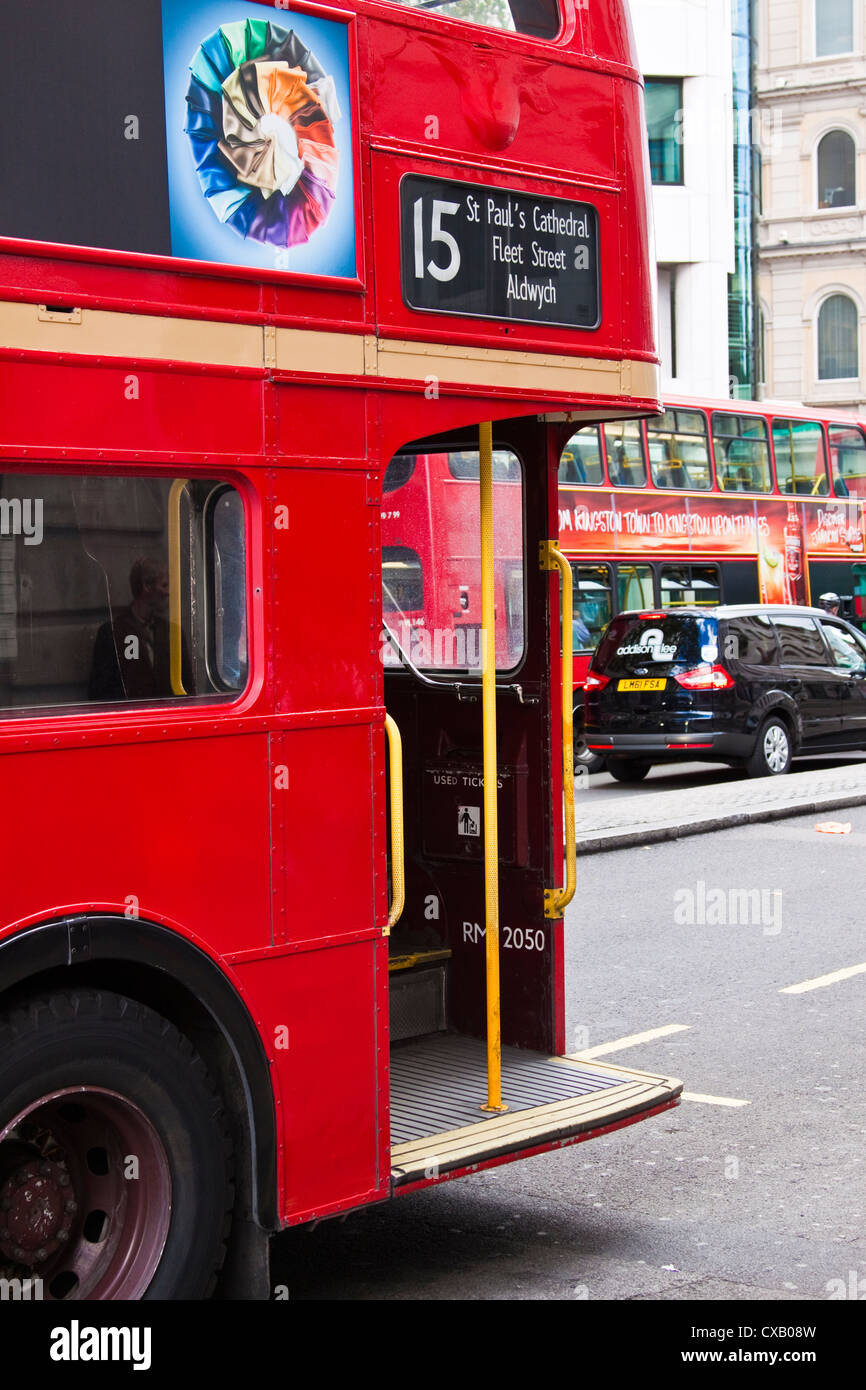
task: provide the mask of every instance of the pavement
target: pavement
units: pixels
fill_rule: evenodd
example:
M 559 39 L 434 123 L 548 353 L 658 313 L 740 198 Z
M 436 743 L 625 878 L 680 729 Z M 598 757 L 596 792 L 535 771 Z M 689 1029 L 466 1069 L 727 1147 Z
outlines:
M 585 790 L 577 790 L 575 800 L 577 853 L 584 854 L 643 845 L 714 831 L 723 828 L 805 814 L 834 811 L 866 803 L 866 762 L 829 768 L 699 787 L 655 792 L 646 784 L 639 790 L 625 791 L 614 799 L 605 797 L 594 800 L 591 778 Z

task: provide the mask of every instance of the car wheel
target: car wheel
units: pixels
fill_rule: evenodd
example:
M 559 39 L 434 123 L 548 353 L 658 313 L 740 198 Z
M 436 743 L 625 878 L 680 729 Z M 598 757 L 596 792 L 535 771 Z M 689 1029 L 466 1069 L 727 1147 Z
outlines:
M 588 748 L 585 730 L 582 724 L 575 719 L 573 738 L 573 765 L 575 774 L 587 775 L 601 772 L 605 766 L 605 759 Z
M 787 725 L 779 718 L 770 718 L 761 726 L 754 750 L 746 765 L 748 776 L 756 777 L 782 775 L 789 771 L 792 758 L 791 738 Z
M 652 763 L 629 759 L 607 759 L 607 771 L 619 782 L 637 782 L 646 778 Z
M 0 1267 L 5 1276 L 41 1281 L 41 1298 L 59 1300 L 202 1299 L 212 1292 L 224 1256 L 232 1203 L 231 1148 L 222 1104 L 202 1061 L 189 1042 L 170 1022 L 138 1002 L 104 990 L 81 989 L 45 994 L 0 1015 Z

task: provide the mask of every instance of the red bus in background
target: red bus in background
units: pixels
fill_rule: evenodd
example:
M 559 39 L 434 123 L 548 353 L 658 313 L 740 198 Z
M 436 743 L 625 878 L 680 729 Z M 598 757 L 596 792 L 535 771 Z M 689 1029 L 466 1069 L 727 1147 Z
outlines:
M 389 464 L 383 479 L 382 528 L 383 610 L 386 626 L 415 665 L 440 670 L 481 671 L 481 573 L 478 524 L 479 508 L 479 456 L 477 450 L 423 455 L 397 455 Z M 509 671 L 518 665 L 523 654 L 524 616 L 522 471 L 519 459 L 510 450 L 493 450 L 493 479 L 496 537 L 495 597 L 497 666 Z
M 658 412 L 641 83 L 623 0 L 512 0 L 495 7 L 360 0 L 328 7 L 235 0 L 219 24 L 211 0 L 93 0 L 84 6 L 47 0 L 4 10 L 6 52 L 39 55 L 41 84 L 26 61 L 6 64 L 5 97 L 20 118 L 0 139 L 0 756 L 4 869 L 0 922 L 0 1278 L 36 1281 L 56 1301 L 268 1296 L 269 1234 L 628 1125 L 677 1104 L 678 1081 L 568 1057 L 564 985 L 563 746 L 557 561 L 559 457 L 580 423 Z M 492 424 L 498 515 L 496 683 L 502 1093 L 509 1113 L 481 1109 L 488 1094 L 482 731 L 482 686 L 467 644 L 477 620 L 477 562 L 467 518 L 478 502 L 477 457 Z M 394 618 L 402 603 L 415 621 L 442 536 L 453 550 L 435 621 L 464 629 L 464 652 L 433 671 Z M 395 528 L 405 491 L 411 535 Z
M 666 402 L 665 413 L 642 421 L 615 421 L 580 427 L 565 444 L 559 468 L 559 535 L 574 574 L 575 720 L 576 761 L 593 770 L 602 763 L 579 739 L 582 683 L 600 634 L 613 615 L 623 610 L 726 602 L 813 603 L 826 591 L 840 595 L 843 615 L 866 629 L 866 588 L 862 581 L 866 490 L 866 435 L 863 424 L 843 411 L 822 412 L 784 403 L 680 399 Z

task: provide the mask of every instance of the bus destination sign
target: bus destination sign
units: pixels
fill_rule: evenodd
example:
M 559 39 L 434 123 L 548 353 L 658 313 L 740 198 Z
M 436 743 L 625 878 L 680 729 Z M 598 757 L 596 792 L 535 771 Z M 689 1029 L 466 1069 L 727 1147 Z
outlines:
M 598 212 L 591 204 L 409 174 L 401 182 L 401 262 L 403 298 L 410 308 L 425 311 L 590 329 L 600 324 Z

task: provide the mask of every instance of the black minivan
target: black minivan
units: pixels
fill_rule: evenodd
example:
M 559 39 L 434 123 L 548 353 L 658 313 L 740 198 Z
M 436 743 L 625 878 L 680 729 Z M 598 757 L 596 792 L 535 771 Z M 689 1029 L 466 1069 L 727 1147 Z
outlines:
M 789 771 L 792 757 L 819 752 L 866 748 L 866 639 L 848 623 L 821 610 L 795 606 L 741 605 L 622 612 L 609 623 L 594 655 L 585 684 L 585 728 L 588 747 L 605 758 L 608 771 L 620 781 L 641 781 L 653 763 L 690 760 L 718 761 L 745 768 L 752 776 L 779 775 Z

